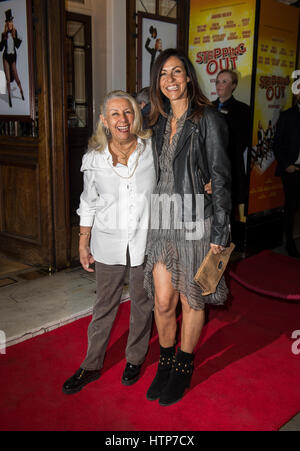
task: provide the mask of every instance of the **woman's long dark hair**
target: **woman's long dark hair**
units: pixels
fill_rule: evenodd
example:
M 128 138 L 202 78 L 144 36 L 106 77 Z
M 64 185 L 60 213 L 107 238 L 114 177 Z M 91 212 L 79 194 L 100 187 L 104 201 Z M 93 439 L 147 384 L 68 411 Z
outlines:
M 157 122 L 159 115 L 167 116 L 165 109 L 165 105 L 167 98 L 161 93 L 160 86 L 160 74 L 167 60 L 171 57 L 176 57 L 180 59 L 184 66 L 187 74 L 190 80 L 187 87 L 189 101 L 191 105 L 192 113 L 189 119 L 200 118 L 206 105 L 210 105 L 211 103 L 202 92 L 198 82 L 196 72 L 192 63 L 183 51 L 171 48 L 165 50 L 159 55 L 154 64 L 151 72 L 150 91 L 151 110 L 149 117 L 149 125 L 152 126 Z

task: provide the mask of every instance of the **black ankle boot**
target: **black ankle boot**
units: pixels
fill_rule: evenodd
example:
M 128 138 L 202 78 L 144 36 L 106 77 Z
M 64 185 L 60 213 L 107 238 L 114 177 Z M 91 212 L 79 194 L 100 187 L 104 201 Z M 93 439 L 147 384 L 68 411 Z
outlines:
M 194 354 L 184 352 L 179 348 L 176 355 L 175 362 L 173 367 L 167 384 L 162 392 L 159 400 L 159 404 L 163 406 L 168 406 L 174 404 L 179 401 L 183 397 L 185 389 L 189 388 L 193 370 L 193 366 Z
M 151 401 L 157 400 L 160 397 L 162 390 L 166 385 L 168 381 L 171 370 L 174 363 L 175 353 L 175 346 L 167 348 L 160 347 L 160 358 L 156 375 L 150 387 L 147 392 L 146 398 Z

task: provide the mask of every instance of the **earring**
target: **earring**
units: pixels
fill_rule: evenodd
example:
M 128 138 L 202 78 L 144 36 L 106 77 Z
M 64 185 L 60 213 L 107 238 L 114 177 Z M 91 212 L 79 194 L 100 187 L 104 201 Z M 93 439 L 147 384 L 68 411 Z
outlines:
M 105 132 L 108 138 L 110 136 L 110 132 L 109 128 L 105 127 Z

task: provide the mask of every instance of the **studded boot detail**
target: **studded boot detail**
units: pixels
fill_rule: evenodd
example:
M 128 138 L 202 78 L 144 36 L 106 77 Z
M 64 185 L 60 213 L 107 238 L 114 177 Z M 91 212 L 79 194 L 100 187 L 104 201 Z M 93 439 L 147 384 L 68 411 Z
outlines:
M 150 387 L 147 392 L 146 396 L 148 400 L 153 401 L 159 399 L 160 396 L 163 389 L 167 384 L 172 367 L 175 361 L 175 346 L 167 348 L 160 347 L 160 357 L 157 372 L 155 377 Z
M 180 400 L 181 400 L 183 396 L 186 389 L 189 388 L 192 375 L 193 369 L 194 354 L 187 353 L 178 348 L 174 364 L 169 377 L 168 382 L 163 389 L 159 401 L 159 405 L 166 406 L 174 404 Z

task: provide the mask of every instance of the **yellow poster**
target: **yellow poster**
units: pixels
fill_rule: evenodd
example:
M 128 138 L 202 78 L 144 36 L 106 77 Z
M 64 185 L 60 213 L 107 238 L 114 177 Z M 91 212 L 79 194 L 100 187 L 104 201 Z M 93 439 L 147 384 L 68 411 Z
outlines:
M 293 81 L 291 76 L 296 66 L 299 9 L 279 3 L 275 0 L 263 0 L 261 3 L 258 38 L 257 61 L 253 133 L 253 149 L 251 161 L 251 171 L 248 214 L 256 213 L 281 207 L 284 202 L 281 179 L 275 176 L 276 163 L 272 148 L 275 128 L 280 112 L 292 106 L 292 93 L 291 89 Z
M 190 6 L 189 56 L 196 69 L 200 85 L 206 96 L 212 101 L 217 98 L 215 83 L 218 72 L 223 69 L 233 69 L 239 74 L 239 83 L 234 95 L 237 99 L 250 105 L 254 39 L 255 23 L 256 0 L 190 0 Z

